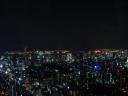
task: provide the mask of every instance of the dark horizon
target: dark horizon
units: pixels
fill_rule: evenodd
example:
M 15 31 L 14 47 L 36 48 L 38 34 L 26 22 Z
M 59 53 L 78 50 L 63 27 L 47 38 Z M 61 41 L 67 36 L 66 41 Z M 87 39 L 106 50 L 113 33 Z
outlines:
M 24 0 L 20 1 L 12 1 L 14 2 L 1 0 L 0 3 L 1 4 L 0 9 L 1 14 L 0 15 L 0 34 L 1 32 L 0 39 L 0 51 L 3 50 L 20 50 L 27 46 L 28 48 L 33 49 L 68 49 L 101 48 L 128 48 L 127 41 L 128 41 L 127 34 L 128 29 L 127 16 L 128 18 L 127 6 L 128 2 L 123 0 L 106 0 L 91 2 L 93 1 L 81 2 L 72 2 L 69 0 L 62 1 L 56 0 L 52 1 L 48 0 L 42 1 L 28 1 Z

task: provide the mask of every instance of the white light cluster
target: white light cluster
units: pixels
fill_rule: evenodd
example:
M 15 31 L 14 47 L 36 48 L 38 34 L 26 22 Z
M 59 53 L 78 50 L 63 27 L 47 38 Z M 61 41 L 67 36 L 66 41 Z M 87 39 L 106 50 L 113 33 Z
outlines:
M 0 64 L 0 68 L 3 68 L 3 66 L 4 65 Z

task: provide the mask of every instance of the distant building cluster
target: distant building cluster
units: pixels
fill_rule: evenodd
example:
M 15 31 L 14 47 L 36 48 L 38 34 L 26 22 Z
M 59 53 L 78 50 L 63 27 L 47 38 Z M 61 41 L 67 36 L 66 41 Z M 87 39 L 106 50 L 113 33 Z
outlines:
M 81 60 L 84 60 L 88 58 L 93 59 L 98 61 L 100 60 L 113 59 L 118 58 L 122 58 L 122 59 L 127 57 L 128 55 L 128 50 L 118 50 L 112 49 L 114 50 L 110 49 L 103 49 L 99 50 L 95 50 L 83 51 L 78 51 L 62 50 L 46 51 L 38 51 L 22 52 L 8 52 L 5 54 L 12 55 L 10 54 L 15 55 L 21 55 L 25 54 L 28 55 L 28 58 L 31 59 L 33 58 L 37 60 L 43 60 L 41 61 L 45 63 L 56 62 L 65 62 L 69 63 L 78 62 Z

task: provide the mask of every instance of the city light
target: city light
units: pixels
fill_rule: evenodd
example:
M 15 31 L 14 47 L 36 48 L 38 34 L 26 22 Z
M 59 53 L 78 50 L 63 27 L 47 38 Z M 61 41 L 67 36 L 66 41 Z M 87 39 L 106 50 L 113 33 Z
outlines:
M 0 64 L 0 68 L 3 68 L 3 66 L 4 65 Z
M 74 53 L 69 50 L 68 51 L 62 50 L 48 51 L 36 51 L 24 53 L 21 52 L 17 53 L 9 54 L 10 53 L 5 54 L 5 56 L 2 55 L 2 59 L 0 59 L 0 83 L 1 81 L 0 89 L 4 91 L 0 92 L 0 96 L 2 92 L 6 93 L 10 96 L 16 96 L 13 94 L 17 94 L 17 96 L 37 96 L 35 95 L 44 96 L 74 96 L 71 94 L 75 94 L 75 96 L 85 96 L 85 94 L 89 94 L 87 96 L 92 93 L 92 96 L 97 96 L 94 91 L 99 90 L 98 88 L 102 86 L 112 86 L 117 87 L 117 89 L 113 89 L 113 87 L 104 90 L 110 90 L 109 93 L 114 94 L 111 96 L 115 96 L 116 92 L 119 90 L 125 89 L 124 90 L 120 92 L 124 92 L 126 95 L 128 86 L 127 88 L 128 83 L 127 80 L 128 60 L 128 56 L 127 58 L 128 51 L 116 50 L 107 50 L 103 49 L 105 50 L 94 50 L 86 52 L 82 51 L 78 52 L 80 51 Z M 85 93 L 80 91 L 82 90 L 86 90 Z M 96 87 L 98 89 L 92 89 Z M 91 93 L 86 93 L 86 92 L 90 92 Z M 60 95 L 55 95 L 58 94 Z

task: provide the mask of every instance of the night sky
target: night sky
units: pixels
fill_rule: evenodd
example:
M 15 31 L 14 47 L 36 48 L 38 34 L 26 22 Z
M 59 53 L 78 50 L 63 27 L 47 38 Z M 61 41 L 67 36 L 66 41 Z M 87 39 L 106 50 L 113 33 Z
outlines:
M 95 48 L 128 48 L 128 36 L 127 38 L 128 25 L 127 20 L 128 22 L 128 6 L 127 8 L 128 4 L 125 0 L 105 0 L 99 1 L 95 0 L 95 2 L 90 0 L 88 0 L 85 2 L 68 0 L 33 0 L 30 1 L 26 0 L 0 0 L 0 50 L 15 50 L 22 49 L 25 47 L 32 49 L 72 49 Z

